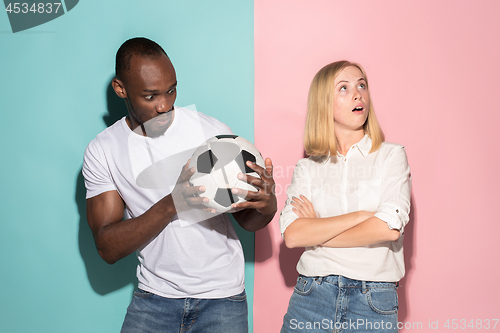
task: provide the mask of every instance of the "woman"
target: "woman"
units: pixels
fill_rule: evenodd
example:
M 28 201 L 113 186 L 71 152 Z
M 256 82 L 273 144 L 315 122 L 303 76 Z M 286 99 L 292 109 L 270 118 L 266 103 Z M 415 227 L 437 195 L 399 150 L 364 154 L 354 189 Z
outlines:
M 320 332 L 398 332 L 397 318 L 398 304 L 396 289 L 398 281 L 404 276 L 403 231 L 409 219 L 411 179 L 404 146 L 385 142 L 371 103 L 366 74 L 360 65 L 345 60 L 327 65 L 316 74 L 310 87 L 304 139 L 305 150 L 310 157 L 299 161 L 294 172 L 292 183 L 287 192 L 288 199 L 280 218 L 280 228 L 287 247 L 306 247 L 296 268 L 300 274 L 285 317 L 281 332 Z

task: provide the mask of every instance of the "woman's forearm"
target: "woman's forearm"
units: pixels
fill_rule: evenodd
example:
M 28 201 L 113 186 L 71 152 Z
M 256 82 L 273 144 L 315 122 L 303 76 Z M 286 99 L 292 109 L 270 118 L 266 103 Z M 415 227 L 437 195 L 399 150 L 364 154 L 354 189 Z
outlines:
M 366 220 L 341 233 L 322 244 L 325 247 L 341 248 L 352 247 L 357 247 L 377 244 L 388 241 L 397 241 L 400 236 L 400 231 L 389 228 L 386 222 L 383 221 L 376 217 L 371 217 Z
M 323 218 L 298 218 L 288 226 L 284 233 L 284 238 L 286 246 L 290 248 L 299 247 L 305 247 L 321 245 L 331 240 L 350 229 L 361 223 L 373 215 L 373 213 L 364 211 L 358 211 L 333 217 Z

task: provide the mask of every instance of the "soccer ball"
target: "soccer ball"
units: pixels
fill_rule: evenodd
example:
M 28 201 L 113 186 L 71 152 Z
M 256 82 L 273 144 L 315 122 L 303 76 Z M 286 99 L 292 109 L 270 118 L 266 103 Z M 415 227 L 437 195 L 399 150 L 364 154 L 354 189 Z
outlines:
M 204 203 L 207 207 L 215 209 L 218 213 L 229 212 L 233 212 L 231 204 L 236 203 L 245 202 L 246 200 L 231 192 L 232 187 L 250 191 L 258 191 L 255 187 L 237 178 L 238 173 L 242 173 L 257 177 L 260 176 L 245 164 L 247 161 L 251 161 L 262 167 L 265 167 L 264 161 L 260 153 L 255 146 L 244 138 L 234 135 L 219 135 L 209 139 L 202 145 L 195 150 L 191 158 L 189 167 L 195 167 L 196 171 L 191 177 L 189 181 L 191 185 L 196 186 L 204 185 L 206 189 L 200 196 L 207 197 L 210 202 Z

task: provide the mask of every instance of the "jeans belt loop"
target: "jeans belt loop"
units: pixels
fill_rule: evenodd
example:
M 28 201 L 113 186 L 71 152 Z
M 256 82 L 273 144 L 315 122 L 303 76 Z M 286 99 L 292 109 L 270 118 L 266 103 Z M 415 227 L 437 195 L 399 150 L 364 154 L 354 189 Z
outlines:
M 365 294 L 367 292 L 366 281 L 363 280 L 362 283 L 362 293 Z

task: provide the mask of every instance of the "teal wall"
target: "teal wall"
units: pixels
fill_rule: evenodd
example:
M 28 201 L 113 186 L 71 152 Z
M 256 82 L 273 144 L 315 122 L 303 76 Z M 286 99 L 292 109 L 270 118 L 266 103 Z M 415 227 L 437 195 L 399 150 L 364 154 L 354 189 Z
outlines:
M 136 283 L 135 272 L 136 259 L 132 256 L 109 267 L 97 255 L 85 215 L 85 191 L 81 174 L 83 152 L 89 141 L 108 125 L 125 114 L 124 103 L 115 96 L 109 85 L 114 73 L 114 56 L 121 43 L 130 37 L 145 36 L 157 41 L 167 52 L 175 65 L 179 84 L 177 106 L 195 104 L 198 110 L 215 117 L 228 124 L 235 133 L 253 141 L 253 1 L 226 1 L 106 0 L 81 0 L 71 11 L 50 22 L 22 32 L 12 33 L 6 13 L 0 11 L 0 110 L 2 118 L 1 142 L 0 241 L 3 255 L 0 280 L 3 290 L 0 305 L 0 324 L 2 332 L 94 332 L 118 332 Z M 246 276 L 250 315 L 252 310 L 254 248 L 253 234 L 240 231 L 246 255 Z

